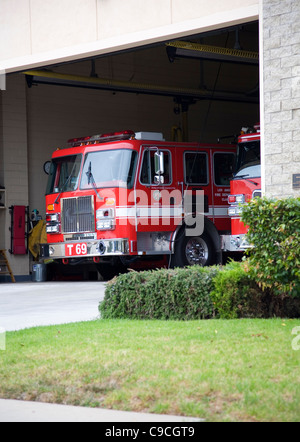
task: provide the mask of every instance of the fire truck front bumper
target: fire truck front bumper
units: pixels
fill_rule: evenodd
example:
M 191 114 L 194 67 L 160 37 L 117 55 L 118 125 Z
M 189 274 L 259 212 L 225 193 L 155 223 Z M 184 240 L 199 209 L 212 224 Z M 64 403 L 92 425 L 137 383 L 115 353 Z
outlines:
M 76 258 L 110 256 L 120 256 L 129 254 L 129 239 L 103 239 L 99 240 L 82 242 L 68 242 L 44 244 L 40 244 L 40 254 L 41 258 L 45 259 L 49 258 L 53 259 Z
M 244 252 L 248 249 L 252 247 L 248 242 L 246 238 L 246 235 L 242 234 L 240 235 L 225 235 L 221 236 L 222 248 L 223 252 Z

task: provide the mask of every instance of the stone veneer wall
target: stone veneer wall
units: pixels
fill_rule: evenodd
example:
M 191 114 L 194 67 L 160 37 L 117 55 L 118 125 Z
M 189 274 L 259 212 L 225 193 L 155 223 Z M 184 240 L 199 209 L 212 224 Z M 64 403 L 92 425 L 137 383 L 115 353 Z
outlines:
M 263 120 L 262 128 L 264 132 L 263 153 L 263 164 L 266 196 L 278 197 L 300 196 L 300 4 L 299 0 L 262 0 L 262 19 L 261 27 L 263 34 L 262 38 L 263 46 L 263 94 L 261 106 Z M 298 182 L 298 187 L 293 184 L 293 180 Z

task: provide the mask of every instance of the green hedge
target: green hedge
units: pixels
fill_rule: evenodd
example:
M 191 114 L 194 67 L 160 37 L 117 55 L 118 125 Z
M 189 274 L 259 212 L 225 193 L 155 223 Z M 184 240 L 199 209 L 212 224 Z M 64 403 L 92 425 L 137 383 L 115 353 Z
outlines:
M 213 279 L 220 269 L 217 267 L 194 267 L 180 269 L 162 270 L 138 272 L 131 272 L 127 274 L 121 275 L 110 282 L 107 286 L 104 301 L 100 304 L 99 308 L 102 318 L 159 319 L 177 319 L 182 320 L 211 318 L 214 313 L 214 309 L 210 294 L 213 288 Z
M 300 299 L 295 299 L 291 297 L 280 297 L 275 295 L 269 290 L 262 290 L 247 271 L 247 263 L 233 262 L 223 267 L 191 267 L 180 269 L 134 272 L 121 275 L 107 284 L 104 300 L 100 303 L 99 308 L 102 318 L 155 319 L 170 319 L 181 320 L 204 319 L 216 317 L 227 318 L 261 317 L 266 318 L 275 316 L 282 317 L 300 317 Z
M 290 198 L 282 200 L 278 200 L 263 198 L 255 198 L 243 208 L 242 219 L 245 224 L 249 226 L 248 241 L 254 246 L 250 253 L 250 268 L 252 276 L 263 288 L 269 288 L 276 294 L 300 297 L 300 198 Z
M 211 293 L 211 297 L 214 303 L 215 308 L 218 313 L 219 317 L 229 319 L 244 317 L 258 317 L 267 316 L 267 313 L 263 307 L 261 300 L 263 297 L 263 292 L 245 269 L 245 263 L 236 262 L 232 262 L 224 267 L 216 276 L 214 280 L 214 288 Z
M 293 318 L 300 317 L 300 299 L 289 296 L 279 296 L 270 289 L 262 289 L 257 283 L 249 267 L 249 261 L 243 262 L 233 262 L 223 267 L 222 271 L 218 272 L 214 279 L 214 288 L 211 293 L 211 297 L 218 317 L 225 319 L 242 318 L 255 318 L 286 317 Z

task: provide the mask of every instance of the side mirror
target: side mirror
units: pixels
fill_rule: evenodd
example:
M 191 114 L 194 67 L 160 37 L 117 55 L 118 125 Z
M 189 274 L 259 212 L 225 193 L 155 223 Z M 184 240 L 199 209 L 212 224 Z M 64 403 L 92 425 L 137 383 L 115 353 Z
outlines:
M 164 173 L 164 153 L 160 151 L 156 151 L 154 155 L 154 165 L 155 171 L 154 184 L 159 185 L 165 184 L 164 183 L 164 177 L 162 176 Z
M 155 174 L 158 175 L 163 175 L 164 173 L 164 153 L 159 151 L 157 151 L 156 153 L 155 151 L 154 158 Z

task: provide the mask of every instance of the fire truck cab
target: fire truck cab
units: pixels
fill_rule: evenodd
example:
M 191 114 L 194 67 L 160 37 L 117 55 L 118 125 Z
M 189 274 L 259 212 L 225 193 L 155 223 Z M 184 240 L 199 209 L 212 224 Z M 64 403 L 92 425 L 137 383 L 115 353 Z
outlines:
M 158 256 L 168 256 L 170 266 L 209 265 L 220 261 L 222 234 L 230 233 L 230 218 L 228 214 L 228 198 L 236 150 L 235 145 L 185 143 L 165 141 L 160 133 L 124 131 L 69 140 L 69 147 L 53 152 L 46 193 L 46 220 L 47 244 L 41 244 L 41 256 L 68 263 L 85 260 L 94 262 L 103 276 L 118 273 L 119 266 L 128 267 L 133 262 L 146 257 L 151 260 Z
M 231 218 L 231 235 L 226 235 L 222 236 L 222 247 L 224 251 L 237 252 L 243 252 L 250 247 L 245 236 L 248 229 L 241 220 L 242 206 L 253 198 L 257 197 L 261 197 L 261 172 L 260 149 L 260 124 L 257 124 L 253 127 L 242 128 L 241 133 L 238 139 L 237 153 L 235 169 L 233 178 L 230 182 L 230 194 L 228 198 L 229 206 L 228 213 Z

